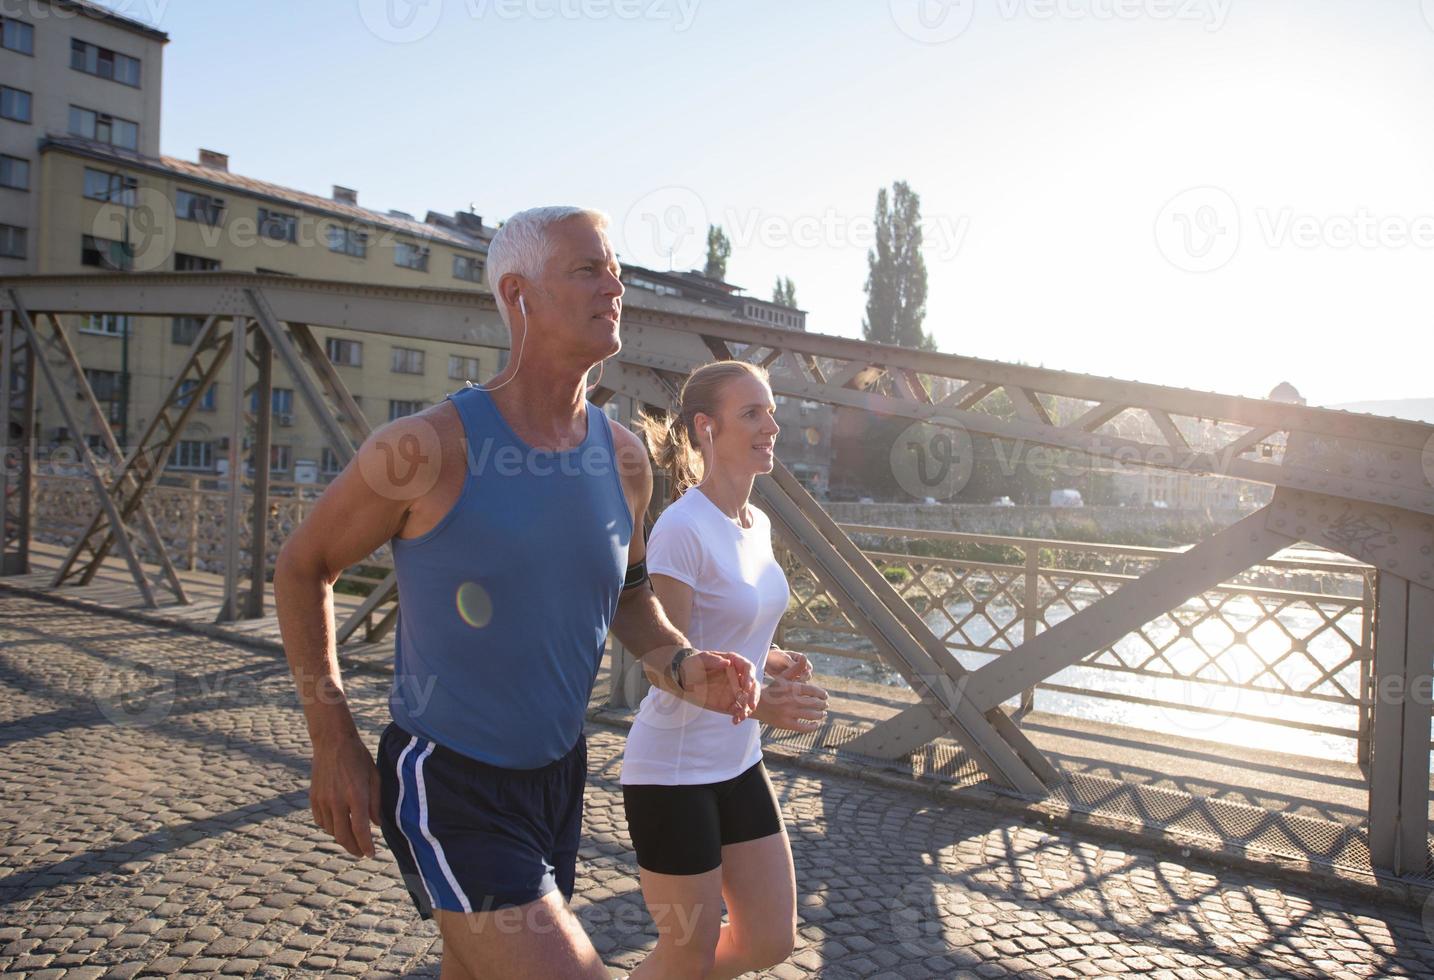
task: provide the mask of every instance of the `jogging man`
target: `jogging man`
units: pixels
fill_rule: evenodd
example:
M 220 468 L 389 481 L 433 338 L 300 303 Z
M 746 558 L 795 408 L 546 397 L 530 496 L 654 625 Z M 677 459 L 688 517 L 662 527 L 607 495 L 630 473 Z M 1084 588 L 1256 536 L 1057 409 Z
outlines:
M 583 720 L 608 630 L 640 659 L 649 678 L 667 692 L 742 722 L 759 697 L 753 664 L 736 654 L 694 651 L 666 618 L 646 577 L 642 522 L 653 486 L 643 443 L 585 398 L 587 372 L 619 350 L 622 283 L 603 214 L 575 208 L 540 208 L 519 213 L 504 224 L 489 246 L 488 278 L 514 345 L 510 364 L 486 386 L 464 388 L 428 410 L 389 423 L 370 437 L 280 551 L 274 583 L 280 626 L 314 748 L 310 803 L 316 822 L 353 855 L 374 855 L 370 821 L 379 822 L 421 915 L 436 917 L 444 942 L 443 977 L 607 977 L 606 969 L 567 904 L 573 892 L 586 766 Z M 380 741 L 377 763 L 362 739 L 344 697 L 335 648 L 332 588 L 341 571 L 390 543 L 401 597 L 390 724 Z

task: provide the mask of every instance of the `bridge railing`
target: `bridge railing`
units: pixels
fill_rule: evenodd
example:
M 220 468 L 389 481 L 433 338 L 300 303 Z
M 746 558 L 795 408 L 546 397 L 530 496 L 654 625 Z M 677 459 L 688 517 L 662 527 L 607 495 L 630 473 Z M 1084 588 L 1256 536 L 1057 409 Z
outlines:
M 1353 742 L 1357 759 L 1367 762 L 1369 751 L 1373 613 L 1377 569 L 1336 556 L 1332 559 L 1272 558 L 1162 615 L 1036 687 L 1054 695 L 1052 711 L 1071 710 L 1073 698 L 1163 709 L 1166 721 L 1188 730 L 1201 728 L 1200 717 L 1270 725 Z M 1184 550 L 845 524 L 843 528 L 942 642 L 971 669 L 1014 648 Z M 788 555 L 782 555 L 794 595 L 782 624 L 784 644 L 801 652 L 880 664 L 881 658 L 815 577 Z M 1032 708 L 1034 691 L 1020 698 L 1020 714 Z M 875 665 L 877 679 L 891 679 Z
M 1374 568 L 1347 560 L 1275 559 L 1161 616 L 1035 689 L 1072 698 L 1157 708 L 1198 717 L 1234 719 L 1355 741 L 1359 760 L 1368 758 Z M 1014 648 L 1183 550 L 982 534 L 843 524 L 845 530 L 946 646 L 972 666 Z M 172 559 L 183 569 L 222 573 L 225 556 L 225 521 L 230 502 L 227 479 L 210 474 L 171 474 L 149 496 L 149 507 Z M 880 669 L 881 658 L 814 575 L 778 545 L 792 588 L 790 607 L 781 625 L 783 643 L 808 654 L 842 659 L 824 664 L 844 674 L 857 661 L 897 684 L 896 674 Z M 93 514 L 88 481 L 80 476 L 45 474 L 36 481 L 36 537 L 68 545 Z M 279 546 L 310 510 L 324 486 L 273 480 L 270 484 L 267 555 L 270 575 Z M 393 566 L 386 547 L 340 576 L 340 589 L 360 595 L 378 585 Z M 241 510 L 242 540 L 249 540 L 250 508 Z M 1030 710 L 1034 692 L 1026 692 L 1019 710 Z

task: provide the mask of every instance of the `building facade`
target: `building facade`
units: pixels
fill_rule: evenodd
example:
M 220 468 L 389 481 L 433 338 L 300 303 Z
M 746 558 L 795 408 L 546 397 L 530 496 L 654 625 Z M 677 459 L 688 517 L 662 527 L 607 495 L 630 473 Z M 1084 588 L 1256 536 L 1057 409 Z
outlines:
M 38 271 L 36 238 L 42 221 L 38 147 L 48 134 L 72 134 L 137 153 L 158 156 L 164 45 L 169 41 L 166 34 L 92 4 L 67 0 L 0 3 L 0 276 Z
M 221 152 L 201 148 L 192 162 L 160 153 L 160 96 L 166 34 L 81 0 L 36 0 L 24 4 L 0 2 L 0 275 L 242 272 L 388 285 L 483 291 L 487 246 L 496 230 L 472 212 L 412 214 L 363 208 L 356 189 L 336 185 L 327 197 L 241 175 Z M 393 336 L 315 327 L 316 336 L 373 427 L 430 405 L 467 382 L 489 378 L 506 364 L 508 351 L 459 343 L 407 339 L 397 323 Z M 203 321 L 108 314 L 66 319 L 65 326 L 116 440 L 125 448 L 142 434 L 179 370 Z M 714 304 L 735 318 L 794 329 L 806 328 L 802 311 L 741 295 L 737 287 L 692 273 L 679 276 L 632 268 L 623 274 L 636 305 L 644 305 L 642 290 L 677 299 L 678 307 L 710 315 Z M 293 382 L 280 370 L 273 381 L 271 474 L 276 481 L 324 481 L 340 468 L 315 420 L 298 408 Z M 192 416 L 168 464 L 172 471 L 217 475 L 225 465 L 233 398 L 223 371 Z M 104 442 L 100 431 L 69 432 L 43 386 L 37 393 L 38 445 L 49 450 L 83 441 L 96 450 Z M 821 422 L 783 418 L 785 400 L 778 413 L 787 455 L 809 485 L 817 486 L 803 457 L 821 453 Z M 631 406 L 610 404 L 614 416 Z

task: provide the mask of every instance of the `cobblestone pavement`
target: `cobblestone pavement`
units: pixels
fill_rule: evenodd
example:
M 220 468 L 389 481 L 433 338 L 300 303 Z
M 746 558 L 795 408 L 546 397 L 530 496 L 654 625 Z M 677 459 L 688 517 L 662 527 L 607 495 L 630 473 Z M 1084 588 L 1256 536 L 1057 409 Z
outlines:
M 417 921 L 385 850 L 374 860 L 353 860 L 313 828 L 306 800 L 307 738 L 284 665 L 273 657 L 224 643 L 0 592 L 0 975 L 81 978 L 149 974 L 242 975 L 335 974 L 435 975 L 440 951 L 434 926 Z M 935 805 L 920 796 L 778 765 L 773 772 L 793 841 L 801 897 L 799 949 L 773 977 L 1070 977 L 1141 973 L 1164 978 L 1434 976 L 1434 946 L 1417 912 L 1342 901 L 1247 874 L 1183 864 L 1142 849 L 1083 841 L 994 814 Z M 576 909 L 610 965 L 628 969 L 655 938 L 641 900 L 616 780 L 623 733 L 595 726 L 590 731 L 591 776 Z M 384 677 L 353 676 L 348 687 L 371 745 L 386 718 Z

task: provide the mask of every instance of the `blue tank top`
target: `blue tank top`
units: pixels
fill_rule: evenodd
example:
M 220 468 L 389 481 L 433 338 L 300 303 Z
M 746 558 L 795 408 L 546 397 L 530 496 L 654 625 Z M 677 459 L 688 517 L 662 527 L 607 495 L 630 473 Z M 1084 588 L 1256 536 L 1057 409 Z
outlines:
M 564 756 L 577 742 L 623 582 L 633 524 L 615 461 L 609 421 L 600 407 L 587 402 L 587 435 L 579 446 L 563 453 L 532 449 L 513 432 L 485 390 L 470 386 L 448 396 L 460 415 L 465 434 L 468 469 L 458 501 L 432 530 L 414 539 L 391 539 L 400 603 L 390 707 L 395 722 L 405 730 L 491 765 L 517 769 L 537 768 Z

